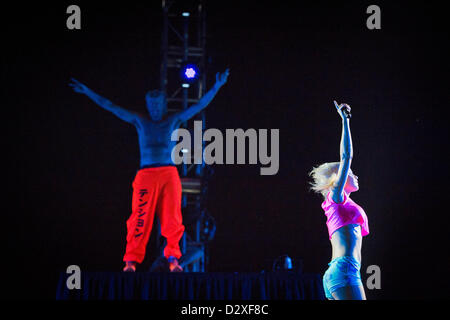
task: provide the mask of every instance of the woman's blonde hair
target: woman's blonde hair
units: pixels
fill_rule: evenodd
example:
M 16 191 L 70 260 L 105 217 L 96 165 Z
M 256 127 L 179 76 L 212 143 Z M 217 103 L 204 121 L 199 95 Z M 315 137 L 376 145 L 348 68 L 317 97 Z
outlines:
M 309 175 L 314 180 L 310 183 L 311 187 L 310 189 L 317 193 L 320 193 L 325 198 L 330 190 L 334 185 L 337 180 L 337 175 L 339 167 L 340 162 L 332 162 L 328 163 L 325 163 L 313 168 Z

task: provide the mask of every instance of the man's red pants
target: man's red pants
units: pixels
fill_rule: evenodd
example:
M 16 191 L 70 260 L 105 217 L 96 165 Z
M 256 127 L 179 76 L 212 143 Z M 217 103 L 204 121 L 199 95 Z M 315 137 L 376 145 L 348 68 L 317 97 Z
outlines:
M 161 233 L 167 240 L 167 244 L 164 250 L 164 256 L 167 258 L 174 255 L 178 260 L 181 256 L 179 242 L 185 229 L 182 223 L 181 204 L 182 191 L 180 178 L 176 167 L 168 166 L 163 167 L 149 168 L 139 170 L 133 182 L 132 214 L 127 221 L 127 239 L 126 252 L 122 261 L 134 261 L 138 263 L 142 262 L 145 256 L 146 248 L 152 228 L 155 212 L 157 213 L 161 226 Z

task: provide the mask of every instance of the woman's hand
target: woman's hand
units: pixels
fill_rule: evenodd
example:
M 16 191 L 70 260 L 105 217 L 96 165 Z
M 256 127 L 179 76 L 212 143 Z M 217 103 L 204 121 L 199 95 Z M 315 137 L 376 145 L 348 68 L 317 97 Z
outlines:
M 335 100 L 334 102 L 335 106 L 337 110 L 337 111 L 343 120 L 349 118 L 344 111 L 345 110 L 349 111 L 348 112 L 349 115 L 351 111 L 351 107 L 347 104 L 344 103 L 339 105 Z

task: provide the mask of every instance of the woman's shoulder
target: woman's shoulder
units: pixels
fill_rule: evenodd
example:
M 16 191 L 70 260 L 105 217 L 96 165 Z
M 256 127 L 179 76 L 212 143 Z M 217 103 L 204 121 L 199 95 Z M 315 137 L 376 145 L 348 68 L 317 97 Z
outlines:
M 343 204 L 347 202 L 348 196 L 344 191 L 340 194 L 332 190 L 327 194 L 326 201 L 327 201 L 331 204 L 335 204 L 338 205 Z

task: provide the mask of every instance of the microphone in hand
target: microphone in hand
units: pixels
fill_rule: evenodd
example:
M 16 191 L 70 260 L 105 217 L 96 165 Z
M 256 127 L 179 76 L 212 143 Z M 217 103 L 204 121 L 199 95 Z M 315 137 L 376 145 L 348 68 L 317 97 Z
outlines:
M 348 104 L 344 104 L 338 105 L 338 104 L 335 100 L 334 103 L 338 111 L 342 110 L 342 111 L 346 118 L 350 119 L 351 117 L 351 109 L 349 105 Z

